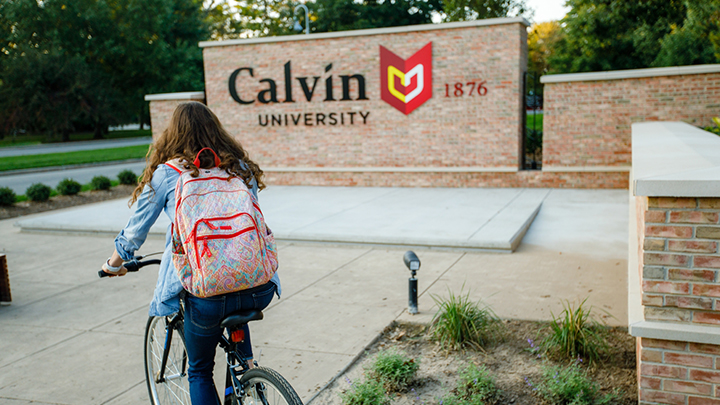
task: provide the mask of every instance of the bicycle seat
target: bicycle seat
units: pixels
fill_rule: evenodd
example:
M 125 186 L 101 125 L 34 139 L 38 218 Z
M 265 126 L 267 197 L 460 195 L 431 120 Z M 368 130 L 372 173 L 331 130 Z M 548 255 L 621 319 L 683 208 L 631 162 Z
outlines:
M 263 319 L 263 315 L 262 311 L 256 310 L 241 310 L 232 313 L 226 317 L 221 321 L 220 326 L 224 328 L 228 328 L 239 325 L 245 324 L 251 321 Z

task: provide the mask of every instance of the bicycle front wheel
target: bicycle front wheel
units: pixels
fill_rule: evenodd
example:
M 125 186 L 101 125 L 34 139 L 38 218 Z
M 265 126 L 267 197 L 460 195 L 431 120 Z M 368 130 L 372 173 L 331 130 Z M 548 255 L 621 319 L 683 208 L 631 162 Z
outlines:
M 259 367 L 248 370 L 240 379 L 240 383 L 244 388 L 245 392 L 245 396 L 238 402 L 243 405 L 302 405 L 300 398 L 288 382 L 280 374 L 273 370 L 265 367 Z
M 163 373 L 163 378 L 159 379 L 166 342 L 168 317 L 150 317 L 147 323 L 145 337 L 145 375 L 150 398 L 153 405 L 161 405 L 176 404 L 191 405 L 187 372 L 188 361 L 183 332 L 183 322 L 178 322 L 174 327 L 171 340 L 169 341 L 167 361 Z

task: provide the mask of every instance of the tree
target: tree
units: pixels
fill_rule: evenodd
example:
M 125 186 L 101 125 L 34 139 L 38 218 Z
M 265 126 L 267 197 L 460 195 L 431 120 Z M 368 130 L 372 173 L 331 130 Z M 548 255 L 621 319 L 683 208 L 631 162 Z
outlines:
M 671 66 L 716 63 L 720 62 L 720 0 L 709 0 L 701 2 L 686 1 L 687 15 L 681 27 L 673 26 L 672 31 L 661 40 L 660 50 L 653 62 L 653 66 Z
M 686 4 L 680 0 L 652 0 L 636 1 L 614 0 L 567 0 L 566 4 L 572 8 L 561 22 L 563 34 L 553 55 L 549 57 L 550 72 L 557 73 L 596 71 L 641 68 L 650 66 L 660 51 L 661 39 L 672 31 L 672 27 L 682 25 L 686 15 Z
M 528 38 L 528 70 L 539 75 L 545 75 L 549 70 L 549 66 L 548 61 L 553 55 L 557 45 L 562 37 L 562 26 L 556 21 L 537 23 L 532 26 Z
M 19 74 L 17 66 L 27 66 L 31 60 L 42 66 L 53 66 L 61 72 L 66 62 L 70 71 L 84 71 L 82 77 L 75 75 L 70 77 L 80 80 L 75 86 L 65 83 L 66 87 L 76 89 L 92 89 L 93 97 L 74 97 L 66 100 L 77 113 L 70 122 L 89 121 L 98 136 L 108 124 L 135 121 L 147 116 L 147 105 L 143 99 L 144 94 L 200 89 L 203 85 L 202 54 L 196 43 L 209 38 L 210 12 L 203 9 L 202 0 L 43 0 L 0 0 L 0 67 L 0 91 L 25 99 L 33 96 L 32 92 L 52 93 L 53 81 L 36 80 L 33 87 L 26 88 L 9 78 L 11 74 Z M 27 124 L 28 120 L 17 117 L 10 122 Z M 31 114 L 30 110 L 16 108 L 15 113 Z M 51 86 L 45 89 L 36 86 Z
M 366 0 L 358 3 L 353 0 L 317 0 L 311 4 L 313 12 L 311 31 L 316 32 L 324 32 L 412 25 L 432 23 L 432 15 L 442 10 L 440 0 L 388 0 L 384 1 L 372 0 Z
M 444 21 L 462 21 L 479 19 L 494 18 L 523 15 L 529 11 L 526 4 L 525 0 L 443 0 L 443 10 L 445 14 Z

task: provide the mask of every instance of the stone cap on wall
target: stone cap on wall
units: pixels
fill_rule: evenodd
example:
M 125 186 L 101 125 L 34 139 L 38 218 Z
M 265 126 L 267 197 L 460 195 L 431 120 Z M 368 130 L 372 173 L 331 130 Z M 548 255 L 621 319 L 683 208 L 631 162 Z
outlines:
M 198 92 L 185 92 L 171 93 L 151 94 L 145 95 L 144 100 L 147 101 L 175 100 L 205 100 L 205 94 L 203 90 Z
M 242 39 L 237 39 L 221 41 L 202 41 L 198 43 L 200 48 L 211 47 L 279 42 L 313 40 L 335 38 L 389 34 L 421 31 L 434 30 L 443 30 L 448 29 L 520 23 L 528 27 L 531 25 L 524 17 L 516 17 L 512 18 L 495 18 L 461 22 L 415 25 L 374 29 L 355 30 L 312 34 L 305 34 Z
M 720 137 L 683 122 L 646 122 L 632 124 L 632 164 L 633 172 L 632 193 L 636 196 L 661 197 L 720 197 Z
M 540 78 L 540 83 L 554 83 L 584 81 L 599 81 L 629 79 L 665 76 L 716 73 L 720 73 L 720 64 L 708 64 L 704 65 L 699 65 L 675 67 L 650 68 L 646 69 L 634 69 L 599 72 L 576 73 L 570 74 L 545 75 Z

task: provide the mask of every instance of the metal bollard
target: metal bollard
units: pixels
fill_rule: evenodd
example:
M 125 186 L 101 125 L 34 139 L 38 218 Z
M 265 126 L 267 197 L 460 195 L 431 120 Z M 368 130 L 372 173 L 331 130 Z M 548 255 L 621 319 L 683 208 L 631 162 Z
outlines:
M 0 305 L 9 305 L 11 301 L 11 295 L 8 270 L 7 261 L 5 254 L 0 254 Z
M 413 251 L 407 251 L 404 255 L 403 259 L 405 264 L 411 272 L 411 277 L 409 280 L 409 301 L 408 312 L 411 314 L 418 314 L 418 305 L 417 282 L 416 274 L 420 267 L 421 262 L 417 256 Z

